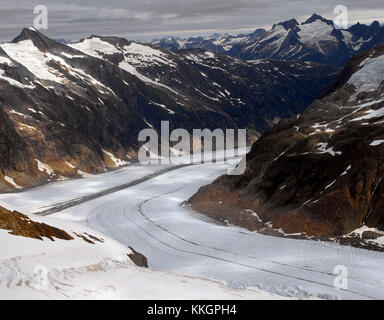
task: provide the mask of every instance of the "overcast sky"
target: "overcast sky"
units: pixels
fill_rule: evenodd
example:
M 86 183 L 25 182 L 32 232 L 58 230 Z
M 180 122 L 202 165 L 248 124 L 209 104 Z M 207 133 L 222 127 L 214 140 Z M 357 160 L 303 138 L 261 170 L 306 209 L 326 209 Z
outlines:
M 333 20 L 333 10 L 336 5 L 342 4 L 349 9 L 350 24 L 356 22 L 367 23 L 377 19 L 384 24 L 384 9 L 383 0 L 235 0 L 86 0 L 0 0 L 0 42 L 9 41 L 19 34 L 22 28 L 32 26 L 36 15 L 32 12 L 36 5 L 45 5 L 48 9 L 48 29 L 42 32 L 50 37 L 76 40 L 94 34 L 123 36 L 129 39 L 147 41 L 157 37 L 173 35 L 186 37 L 217 32 L 223 33 L 227 32 L 235 34 L 243 32 L 250 32 L 259 27 L 268 28 L 275 23 L 292 18 L 297 18 L 300 22 L 315 12 Z

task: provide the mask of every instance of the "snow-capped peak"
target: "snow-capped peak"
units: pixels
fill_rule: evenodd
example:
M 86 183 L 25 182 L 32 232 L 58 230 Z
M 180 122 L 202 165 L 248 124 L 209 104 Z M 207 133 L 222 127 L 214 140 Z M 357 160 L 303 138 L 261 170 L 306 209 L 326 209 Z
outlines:
M 106 41 L 103 41 L 100 37 L 96 36 L 92 36 L 92 37 L 85 39 L 82 40 L 76 43 L 69 44 L 69 46 L 83 52 L 87 54 L 98 58 L 103 57 L 104 54 L 111 55 L 117 53 L 121 53 L 121 51 L 119 50 L 113 45 Z
M 247 60 L 268 59 L 309 61 L 325 63 L 339 66 L 343 66 L 349 59 L 357 53 L 369 50 L 384 41 L 384 27 L 377 21 L 373 22 L 370 26 L 358 23 L 347 29 L 340 30 L 334 26 L 334 22 L 315 13 L 300 24 L 296 19 L 292 19 L 274 24 L 270 31 L 257 29 L 254 33 L 233 36 L 209 37 L 198 37 L 181 40 L 171 40 L 167 41 L 163 39 L 156 41 L 155 44 L 164 48 L 175 51 L 181 49 L 200 48 L 210 50 L 219 53 L 224 53 Z
M 333 25 L 333 21 L 326 19 L 319 15 L 315 13 L 313 15 L 304 22 L 301 24 L 307 24 L 312 23 L 316 21 L 320 21 L 325 23 L 329 25 Z
M 286 29 L 284 30 L 290 30 L 296 28 L 299 24 L 297 20 L 295 19 L 291 19 L 286 21 L 281 22 L 276 25 L 273 26 L 272 29 L 276 28 L 276 26 L 282 26 Z

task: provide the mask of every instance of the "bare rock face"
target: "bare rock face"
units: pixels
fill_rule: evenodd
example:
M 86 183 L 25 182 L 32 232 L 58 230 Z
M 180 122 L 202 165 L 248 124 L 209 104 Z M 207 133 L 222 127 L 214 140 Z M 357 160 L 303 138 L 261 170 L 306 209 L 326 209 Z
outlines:
M 384 81 L 384 45 L 380 45 L 368 52 L 361 54 L 350 60 L 344 69 L 324 92 L 320 99 L 316 101 L 301 115 L 281 122 L 270 130 L 252 146 L 252 150 L 247 156 L 247 172 L 241 176 L 222 176 L 211 185 L 203 187 L 190 201 L 195 209 L 211 216 L 218 217 L 251 229 L 258 229 L 260 221 L 274 229 L 280 229 L 285 233 L 304 233 L 317 236 L 344 235 L 364 225 L 384 230 Z
M 291 116 L 302 111 L 320 94 L 321 90 L 336 74 L 338 68 L 314 63 L 263 61 L 252 63 L 202 50 L 191 50 L 176 54 L 153 46 L 132 42 L 122 38 L 93 36 L 77 43 L 67 44 L 57 42 L 32 29 L 24 29 L 21 34 L 10 43 L 0 44 L 0 192 L 16 191 L 26 187 L 38 186 L 48 181 L 81 176 L 87 173 L 98 173 L 117 168 L 135 160 L 139 146 L 138 135 L 141 130 L 151 126 L 159 132 L 162 119 L 170 121 L 170 129 L 183 128 L 190 131 L 195 128 L 224 129 L 246 128 L 253 140 L 279 119 Z
M 136 266 L 146 268 L 148 268 L 148 261 L 146 257 L 142 254 L 138 252 L 131 247 L 129 247 L 132 252 L 132 253 L 128 255 L 130 259 L 134 262 Z

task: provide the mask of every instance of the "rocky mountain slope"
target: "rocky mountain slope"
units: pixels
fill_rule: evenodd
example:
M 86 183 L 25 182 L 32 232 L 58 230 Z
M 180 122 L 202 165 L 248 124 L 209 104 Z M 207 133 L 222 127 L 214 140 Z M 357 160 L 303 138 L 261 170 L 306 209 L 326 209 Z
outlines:
M 152 127 L 159 130 L 161 120 L 169 120 L 172 128 L 184 128 L 188 130 L 195 128 L 248 128 L 251 137 L 257 136 L 279 119 L 302 111 L 319 95 L 320 91 L 334 76 L 337 68 L 317 64 L 268 61 L 248 62 L 202 50 L 188 50 L 176 54 L 168 51 L 118 38 L 93 36 L 73 44 L 64 44 L 48 38 L 32 29 L 26 29 L 10 43 L 0 44 L 0 169 L 0 191 L 10 191 L 38 185 L 50 180 L 101 172 L 124 165 L 135 158 L 138 147 L 137 136 L 141 129 Z
M 347 235 L 363 225 L 384 230 L 384 135 L 384 43 L 368 52 L 358 55 L 349 61 L 344 69 L 324 92 L 303 114 L 281 122 L 269 131 L 253 145 L 251 152 L 247 156 L 247 170 L 243 176 L 223 176 L 211 185 L 202 188 L 190 201 L 195 209 L 221 220 L 225 220 L 255 230 L 277 230 L 286 234 L 304 233 L 308 235 L 322 236 Z M 374 238 L 382 235 L 374 232 L 370 235 Z
M 101 41 L 109 48 L 100 53 L 104 59 L 137 76 L 145 82 L 157 85 L 181 96 L 177 102 L 178 109 L 193 109 L 199 112 L 209 110 L 224 116 L 225 121 L 220 120 L 216 115 L 214 128 L 227 126 L 226 122 L 231 124 L 235 128 L 247 128 L 256 135 L 270 127 L 279 118 L 283 118 L 302 111 L 320 88 L 327 85 L 338 69 L 324 65 L 263 60 L 252 62 L 246 62 L 241 60 L 199 49 L 182 50 L 176 54 L 154 47 L 128 41 L 124 39 L 111 37 L 91 37 L 71 46 L 92 55 L 100 54 L 97 43 Z M 191 119 L 181 127 L 188 129 L 204 127 L 212 128 L 211 115 L 201 115 L 196 123 Z M 148 115 L 147 120 L 158 128 L 159 121 L 157 115 Z M 173 110 L 167 110 L 172 116 L 170 121 L 177 117 Z M 323 76 L 314 75 L 315 70 Z M 183 97 L 189 97 L 183 101 Z M 177 128 L 178 123 L 174 123 Z
M 223 53 L 248 60 L 261 59 L 295 60 L 302 61 L 312 61 L 342 66 L 355 54 L 371 49 L 384 41 L 384 28 L 378 21 L 374 21 L 370 26 L 358 23 L 345 30 L 341 30 L 335 27 L 332 21 L 326 19 L 314 13 L 310 18 L 301 23 L 294 19 L 275 24 L 269 31 L 258 29 L 253 33 L 246 35 L 242 34 L 237 36 L 225 35 L 214 35 L 210 37 L 202 37 L 185 39 L 167 38 L 156 40 L 153 43 L 167 49 L 174 50 L 188 48 L 205 48 L 216 52 Z

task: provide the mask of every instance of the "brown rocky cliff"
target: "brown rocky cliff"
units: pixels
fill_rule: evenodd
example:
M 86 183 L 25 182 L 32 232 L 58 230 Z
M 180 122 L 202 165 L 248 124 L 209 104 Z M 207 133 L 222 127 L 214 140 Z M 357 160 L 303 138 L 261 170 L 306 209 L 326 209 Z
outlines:
M 377 89 L 366 92 L 359 92 L 348 80 L 371 60 L 384 55 L 384 44 L 369 52 L 359 55 L 350 61 L 342 72 L 325 92 L 322 98 L 313 103 L 302 115 L 281 122 L 269 131 L 253 145 L 251 152 L 247 156 L 247 170 L 243 176 L 222 176 L 211 185 L 202 188 L 190 200 L 192 207 L 201 212 L 219 219 L 228 221 L 250 229 L 258 229 L 260 224 L 259 220 L 275 229 L 281 229 L 286 233 L 305 233 L 309 235 L 324 236 L 347 234 L 364 224 L 384 230 L 384 144 L 379 143 L 384 139 L 384 114 L 380 112 L 384 106 L 383 96 L 384 90 L 383 82 Z
M 41 223 L 33 221 L 27 216 L 16 211 L 12 212 L 4 208 L 0 207 L 0 228 L 8 231 L 13 235 L 36 239 L 43 240 L 44 237 L 48 238 L 54 242 L 54 238 L 58 239 L 67 240 L 71 240 L 75 239 L 65 231 L 48 225 L 44 223 Z

